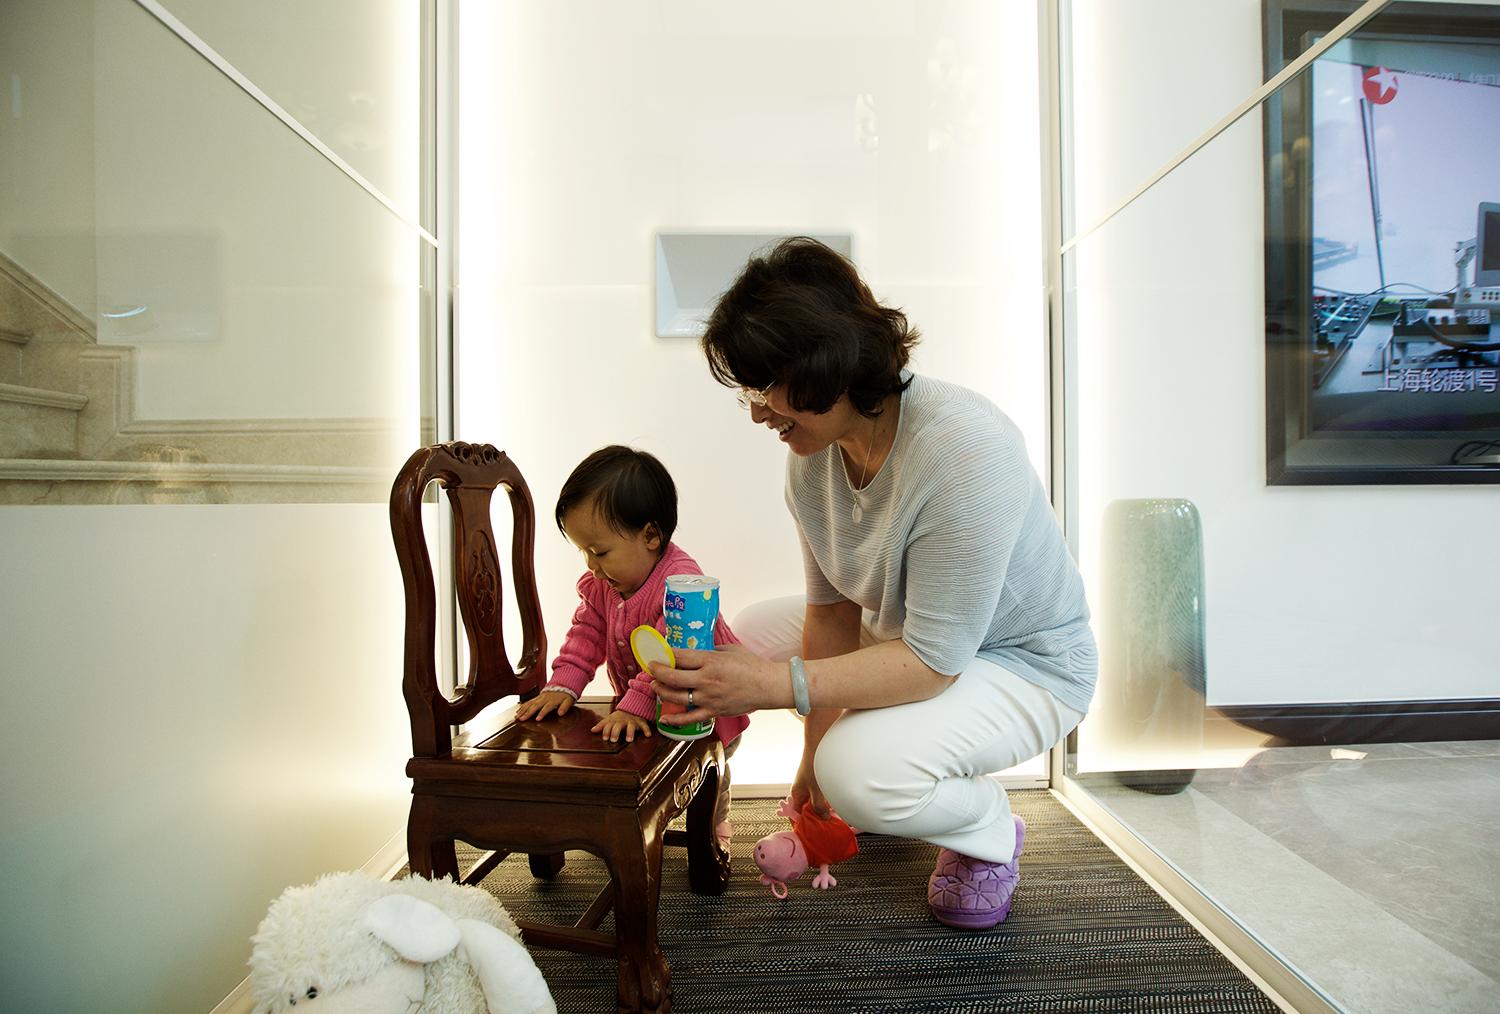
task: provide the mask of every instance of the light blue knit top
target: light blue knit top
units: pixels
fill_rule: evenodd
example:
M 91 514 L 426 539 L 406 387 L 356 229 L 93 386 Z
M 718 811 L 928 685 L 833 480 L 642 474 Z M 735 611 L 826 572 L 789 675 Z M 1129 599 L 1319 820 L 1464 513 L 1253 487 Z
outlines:
M 1082 582 L 1016 425 L 989 400 L 963 387 L 916 374 L 902 397 L 897 434 L 881 469 L 860 494 L 862 518 L 854 522 L 854 493 L 837 444 L 806 458 L 789 453 L 785 497 L 802 539 L 808 603 L 856 602 L 881 639 L 903 638 L 922 661 L 941 674 L 960 674 L 976 656 L 989 659 L 1048 691 L 1077 712 L 1087 711 L 1097 676 L 1097 656 Z

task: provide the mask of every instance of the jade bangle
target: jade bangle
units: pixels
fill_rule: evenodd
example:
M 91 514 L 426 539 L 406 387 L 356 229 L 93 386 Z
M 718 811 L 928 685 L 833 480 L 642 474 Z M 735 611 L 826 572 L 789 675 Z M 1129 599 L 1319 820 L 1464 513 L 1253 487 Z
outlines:
M 812 709 L 806 672 L 803 659 L 798 656 L 794 655 L 789 660 L 789 664 L 795 709 L 799 715 L 806 717 Z

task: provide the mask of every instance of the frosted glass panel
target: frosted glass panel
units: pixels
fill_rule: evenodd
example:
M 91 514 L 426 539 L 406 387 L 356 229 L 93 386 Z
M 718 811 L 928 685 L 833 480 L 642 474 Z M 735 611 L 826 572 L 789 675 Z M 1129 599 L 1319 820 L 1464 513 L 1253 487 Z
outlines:
M 1 45 L 15 69 L 20 141 L 70 138 L 56 187 L 49 187 L 53 159 L 20 159 L 18 185 L 0 200 L 19 212 L 0 232 L 0 327 L 14 338 L 0 344 L 0 381 L 26 390 L 20 402 L 0 405 L 10 428 L 0 446 L 0 503 L 179 503 L 383 500 L 390 475 L 417 435 L 421 340 L 432 314 L 422 314 L 421 261 L 433 255 L 411 229 L 137 5 L 120 0 L 83 7 L 56 4 L 57 16 L 21 8 Z M 414 125 L 394 122 L 415 161 L 418 139 Z M 61 50 L 57 61 L 32 59 L 35 48 Z
M 403 765 L 411 749 L 400 688 L 402 598 L 385 505 L 395 468 L 421 439 L 422 383 L 432 390 L 433 247 L 132 0 L 15 0 L 0 12 L 0 528 L 3 708 L 0 713 L 0 841 L 16 872 L 0 885 L 0 973 L 8 1009 L 41 1012 L 211 1010 L 245 977 L 250 937 L 272 897 L 321 873 L 398 861 L 409 787 Z M 352 35 L 285 5 L 214 5 L 224 45 L 250 66 L 258 46 L 285 37 L 285 56 L 356 89 L 346 64 L 391 70 L 390 89 L 403 92 L 420 43 L 399 5 L 364 9 L 363 34 Z M 416 166 L 420 141 L 415 123 L 378 102 L 368 112 L 381 140 Z M 228 9 L 268 21 L 259 35 Z M 306 80 L 267 82 L 295 94 Z M 411 54 L 399 61 L 378 37 Z
M 1272 409 L 1275 399 L 1377 390 L 1393 338 L 1434 377 L 1500 368 L 1495 349 L 1420 340 L 1406 316 L 1414 307 L 1451 320 L 1465 298 L 1453 281 L 1455 246 L 1470 233 L 1496 158 L 1486 136 L 1449 137 L 1442 121 L 1462 109 L 1487 108 L 1500 81 L 1500 26 L 1493 5 L 1393 5 L 1315 66 L 1230 127 L 1063 256 L 1076 541 L 1100 642 L 1101 680 L 1090 712 L 1070 746 L 1064 791 L 1131 834 L 1245 931 L 1291 971 L 1279 980 L 1344 1010 L 1486 1009 L 1500 971 L 1493 840 L 1500 818 L 1494 787 L 1500 763 L 1495 643 L 1478 636 L 1471 610 L 1446 605 L 1488 600 L 1500 548 L 1461 519 L 1500 516 L 1500 490 L 1493 484 L 1398 485 L 1368 478 L 1336 484 L 1271 485 L 1268 462 L 1299 422 Z M 1116 166 L 1158 156 L 1155 129 L 1135 138 L 1119 125 L 1077 123 L 1094 133 L 1069 166 L 1083 192 L 1110 188 Z M 1228 20 L 1209 20 L 1200 50 L 1232 63 L 1255 58 L 1257 41 Z M 1199 130 L 1195 95 L 1161 101 L 1165 130 Z M 1081 89 L 1109 93 L 1095 65 L 1073 64 Z M 1390 429 L 1362 434 L 1345 411 L 1343 440 L 1393 439 Z M 1420 35 L 1460 26 L 1459 44 L 1431 46 Z M 1289 349 L 1297 350 L 1296 385 L 1278 386 Z M 1191 65 L 1191 58 L 1143 72 L 1163 76 Z M 1111 59 L 1134 56 L 1122 37 Z
M 254 3 L 225 3 L 220 0 L 166 0 L 162 5 L 386 196 L 407 220 L 419 223 L 419 150 L 414 143 L 420 120 L 422 0 L 260 0 Z

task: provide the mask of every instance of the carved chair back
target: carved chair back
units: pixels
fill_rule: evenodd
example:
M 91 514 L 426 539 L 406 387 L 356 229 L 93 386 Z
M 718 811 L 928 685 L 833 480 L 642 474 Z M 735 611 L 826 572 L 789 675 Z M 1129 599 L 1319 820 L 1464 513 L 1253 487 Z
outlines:
M 465 724 L 497 700 L 512 695 L 532 697 L 545 682 L 546 642 L 534 572 L 535 514 L 527 483 L 508 456 L 491 445 L 454 442 L 421 448 L 410 457 L 397 476 L 390 499 L 391 526 L 403 580 L 406 600 L 403 687 L 411 722 L 414 756 L 436 757 L 450 753 L 452 726 Z M 433 480 L 445 487 L 453 521 L 454 584 L 470 657 L 466 681 L 449 698 L 440 689 L 435 659 L 437 592 L 423 528 L 422 498 Z M 522 625 L 522 650 L 515 670 L 509 663 L 502 631 L 502 574 L 491 517 L 492 494 L 498 487 L 506 490 L 512 511 L 511 572 Z

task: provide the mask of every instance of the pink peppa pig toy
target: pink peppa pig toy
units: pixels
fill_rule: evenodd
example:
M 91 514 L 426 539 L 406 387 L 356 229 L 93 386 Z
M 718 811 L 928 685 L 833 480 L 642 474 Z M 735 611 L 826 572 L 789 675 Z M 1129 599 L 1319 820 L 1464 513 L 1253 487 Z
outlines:
M 831 865 L 851 858 L 859 851 L 854 832 L 838 815 L 820 816 L 809 801 L 797 812 L 788 799 L 783 801 L 777 813 L 792 820 L 792 829 L 771 834 L 759 840 L 754 847 L 755 860 L 762 873 L 760 881 L 770 887 L 774 896 L 782 900 L 787 897 L 787 882 L 798 879 L 809 867 L 819 867 L 811 882 L 813 888 L 825 890 L 838 884 L 828 869 Z

